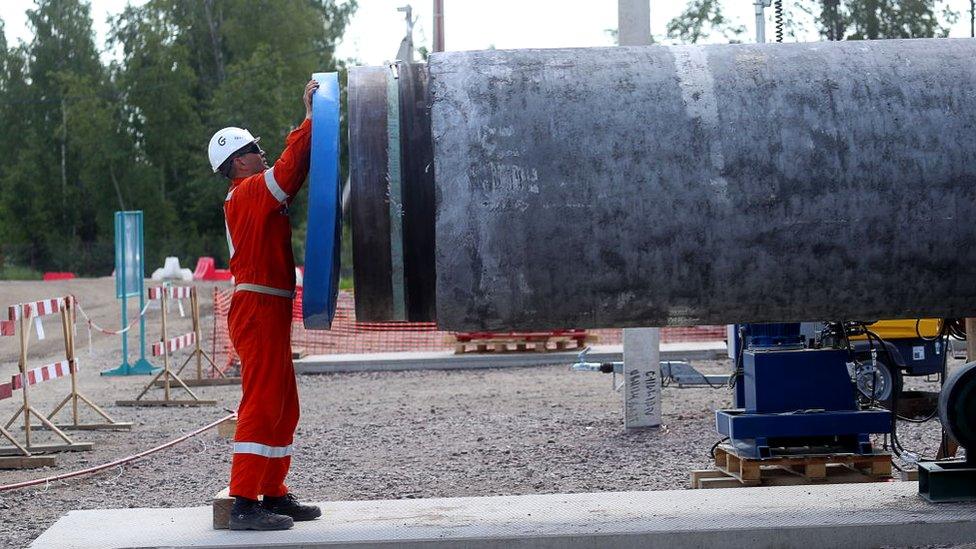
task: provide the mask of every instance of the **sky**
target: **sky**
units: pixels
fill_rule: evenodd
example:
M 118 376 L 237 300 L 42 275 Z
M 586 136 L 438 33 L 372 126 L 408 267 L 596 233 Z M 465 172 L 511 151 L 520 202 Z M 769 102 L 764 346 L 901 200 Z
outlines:
M 613 40 L 607 30 L 617 27 L 616 10 L 617 0 L 494 0 L 479 2 L 472 0 L 444 0 L 446 49 L 451 50 L 569 47 L 613 46 Z M 354 59 L 361 64 L 380 64 L 394 57 L 406 29 L 403 13 L 397 12 L 397 7 L 412 4 L 417 21 L 414 28 L 415 47 L 429 46 L 432 40 L 432 0 L 359 0 L 359 7 L 337 52 L 339 57 Z M 8 43 L 14 44 L 19 40 L 30 41 L 31 35 L 24 12 L 35 4 L 32 0 L 0 0 L 0 16 L 4 21 Z M 103 48 L 110 18 L 129 4 L 141 5 L 146 0 L 90 0 L 98 45 Z M 753 0 L 723 0 L 724 11 L 733 21 L 746 27 L 742 41 L 754 41 L 755 31 Z M 651 0 L 651 30 L 658 39 L 664 39 L 666 22 L 681 12 L 685 1 Z M 959 20 L 951 29 L 950 37 L 969 37 L 968 0 L 950 0 L 947 5 L 961 14 Z M 818 40 L 810 21 L 807 32 L 800 36 L 806 40 Z M 767 39 L 772 36 L 771 23 L 767 28 Z M 112 52 L 105 51 L 102 57 L 111 58 Z M 725 41 L 720 37 L 714 37 L 714 41 Z M 772 10 L 766 10 L 770 18 Z

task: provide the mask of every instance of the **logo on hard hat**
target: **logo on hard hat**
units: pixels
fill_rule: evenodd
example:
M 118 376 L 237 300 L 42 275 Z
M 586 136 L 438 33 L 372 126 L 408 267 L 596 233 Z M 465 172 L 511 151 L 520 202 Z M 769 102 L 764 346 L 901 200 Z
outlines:
M 218 143 L 221 147 L 222 146 L 226 145 L 226 138 L 223 136 L 222 136 L 218 139 Z

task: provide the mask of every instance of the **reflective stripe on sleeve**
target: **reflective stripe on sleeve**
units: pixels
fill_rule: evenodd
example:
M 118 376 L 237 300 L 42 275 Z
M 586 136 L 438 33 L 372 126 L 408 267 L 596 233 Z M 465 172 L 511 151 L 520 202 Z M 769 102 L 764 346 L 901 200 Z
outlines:
M 289 196 L 279 185 L 276 180 L 273 172 L 273 168 L 269 168 L 264 173 L 264 177 L 267 188 L 274 198 L 279 202 L 283 202 L 289 198 Z
M 228 224 L 226 218 L 226 212 L 225 214 L 225 224 L 226 236 L 229 252 L 229 257 L 233 258 L 235 251 Z M 227 195 L 224 202 L 229 202 L 232 198 L 234 191 L 233 188 Z
M 292 446 L 290 445 L 281 447 L 271 446 L 253 442 L 235 442 L 233 446 L 233 452 L 236 454 L 253 454 L 262 456 L 268 458 L 280 458 L 292 455 Z
M 225 218 L 226 237 L 229 251 L 229 257 L 233 259 L 235 252 L 235 247 L 234 247 L 229 228 Z

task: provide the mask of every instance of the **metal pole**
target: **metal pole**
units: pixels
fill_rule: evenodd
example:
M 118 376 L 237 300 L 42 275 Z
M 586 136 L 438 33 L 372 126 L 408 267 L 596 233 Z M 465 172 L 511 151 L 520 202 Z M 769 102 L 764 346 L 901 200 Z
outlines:
M 650 27 L 650 0 L 618 0 L 618 45 L 623 46 L 634 46 L 649 45 L 652 41 Z
M 161 313 L 162 335 L 161 339 L 162 343 L 164 371 L 163 377 L 164 383 L 164 400 L 170 401 L 170 376 L 168 342 L 167 319 L 167 300 L 168 288 L 164 286 L 160 287 L 161 292 L 160 303 Z
M 765 9 L 771 5 L 771 0 L 754 0 L 756 23 L 756 43 L 766 43 L 765 34 Z
M 127 315 L 127 302 L 128 296 L 127 287 L 125 254 L 126 246 L 125 212 L 116 212 L 116 229 L 118 237 L 118 246 L 116 250 L 117 257 L 116 262 L 116 267 L 121 284 L 119 288 L 121 296 L 121 328 L 128 326 Z M 123 360 L 121 366 L 123 375 L 129 374 L 128 351 L 128 331 L 122 332 L 122 356 Z
M 143 215 L 142 211 L 136 212 L 137 230 L 139 241 L 137 265 L 138 267 L 138 279 L 140 322 L 140 364 L 146 363 L 145 328 L 145 316 L 140 314 L 145 306 L 144 283 L 144 278 L 145 274 L 144 267 L 144 243 L 143 220 Z
M 444 17 L 443 0 L 433 0 L 433 18 L 434 22 L 433 39 L 433 52 L 443 52 L 445 47 L 444 44 Z

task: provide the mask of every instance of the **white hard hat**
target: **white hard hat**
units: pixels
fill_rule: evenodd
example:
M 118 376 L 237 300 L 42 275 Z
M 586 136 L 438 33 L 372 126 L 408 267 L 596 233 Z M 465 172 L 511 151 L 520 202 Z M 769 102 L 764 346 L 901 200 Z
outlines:
M 209 159 L 214 172 L 217 172 L 221 164 L 236 151 L 252 143 L 256 143 L 260 138 L 255 138 L 248 130 L 236 127 L 226 127 L 216 132 L 210 140 L 208 148 Z

